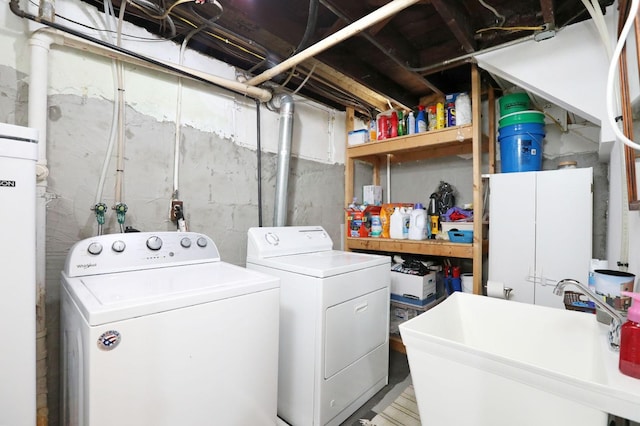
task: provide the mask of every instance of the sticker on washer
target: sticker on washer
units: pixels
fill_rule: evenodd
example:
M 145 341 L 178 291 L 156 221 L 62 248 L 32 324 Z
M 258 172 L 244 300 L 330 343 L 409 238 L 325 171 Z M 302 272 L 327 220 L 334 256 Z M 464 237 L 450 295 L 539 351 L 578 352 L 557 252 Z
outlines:
M 114 330 L 110 330 L 101 334 L 97 342 L 98 348 L 105 351 L 109 351 L 117 347 L 121 340 L 121 336 L 119 332 Z

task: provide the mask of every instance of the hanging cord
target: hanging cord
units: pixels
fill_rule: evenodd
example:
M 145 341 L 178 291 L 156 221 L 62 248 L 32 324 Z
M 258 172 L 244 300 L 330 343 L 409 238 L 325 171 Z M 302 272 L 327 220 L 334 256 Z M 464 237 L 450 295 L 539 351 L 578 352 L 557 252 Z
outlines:
M 318 10 L 319 0 L 310 0 L 309 5 L 309 10 L 307 23 L 304 35 L 298 46 L 294 50 L 291 56 L 307 47 L 311 37 L 315 31 L 317 20 L 317 14 Z
M 175 131 L 174 150 L 174 164 L 173 183 L 172 200 L 179 200 L 179 167 L 181 131 L 181 114 L 183 78 L 178 76 L 178 82 L 176 106 Z M 199 26 L 195 28 L 186 35 L 181 45 L 179 57 L 179 64 L 183 65 L 185 51 L 189 42 L 196 34 L 205 29 L 219 19 L 223 11 L 222 7 L 217 0 L 213 0 L 209 2 L 212 3 L 218 8 L 218 12 L 212 17 Z M 176 209 L 176 217 L 179 230 L 186 229 L 185 219 L 181 208 Z
M 492 12 L 496 17 L 498 20 L 498 26 L 501 27 L 504 25 L 506 19 L 504 15 L 499 14 L 496 9 L 482 0 L 478 0 L 481 5 Z

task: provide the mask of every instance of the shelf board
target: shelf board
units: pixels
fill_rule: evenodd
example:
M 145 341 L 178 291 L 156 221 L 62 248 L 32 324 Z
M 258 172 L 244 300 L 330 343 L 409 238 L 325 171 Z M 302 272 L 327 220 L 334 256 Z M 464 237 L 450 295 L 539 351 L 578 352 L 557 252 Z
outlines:
M 473 259 L 473 244 L 469 243 L 454 243 L 444 240 L 423 240 L 419 241 L 413 240 L 407 240 L 372 238 L 354 238 L 346 237 L 346 249 L 355 250 L 381 251 L 390 252 L 405 253 L 449 257 L 466 258 Z M 482 245 L 488 244 L 485 239 Z
M 472 137 L 473 128 L 472 124 L 458 126 L 383 140 L 369 142 L 347 148 L 347 156 L 352 159 L 357 159 L 365 161 L 372 161 L 390 154 L 393 163 L 445 156 L 472 152 Z

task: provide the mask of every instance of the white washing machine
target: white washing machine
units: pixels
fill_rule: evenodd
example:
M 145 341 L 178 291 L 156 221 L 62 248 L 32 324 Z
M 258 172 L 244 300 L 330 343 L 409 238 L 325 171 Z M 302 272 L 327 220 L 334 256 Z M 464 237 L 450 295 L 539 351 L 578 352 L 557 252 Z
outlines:
M 279 279 L 220 261 L 219 253 L 213 241 L 205 235 L 195 233 L 160 232 L 103 235 L 78 242 L 70 249 L 62 276 L 61 304 L 62 350 L 62 417 L 64 426 L 192 426 L 213 425 L 238 426 L 276 424 L 277 365 L 279 306 Z
M 278 417 L 293 426 L 339 425 L 388 383 L 388 337 L 389 313 L 390 257 L 365 254 L 332 250 L 332 240 L 323 228 L 318 226 L 252 228 L 248 231 L 247 268 L 263 272 L 281 278 L 280 307 L 280 335 L 278 401 Z

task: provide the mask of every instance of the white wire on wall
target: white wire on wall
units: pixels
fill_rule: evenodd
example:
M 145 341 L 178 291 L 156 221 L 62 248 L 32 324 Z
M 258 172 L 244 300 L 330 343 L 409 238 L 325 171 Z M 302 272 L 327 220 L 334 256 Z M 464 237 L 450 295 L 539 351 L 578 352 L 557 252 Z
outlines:
M 112 62 L 112 71 L 114 79 L 114 89 L 112 119 L 107 148 L 105 154 L 100 176 L 96 191 L 95 204 L 102 203 L 103 197 L 104 187 L 108 170 L 116 139 L 118 122 L 117 118 L 119 105 L 117 101 L 119 84 L 117 79 L 118 75 L 117 64 L 115 58 Z M 108 38 L 110 34 L 115 34 L 115 29 L 114 31 L 112 20 L 116 20 L 115 14 L 111 0 L 105 0 L 105 7 L 106 11 L 105 18 L 106 29 L 110 31 L 103 38 Z

